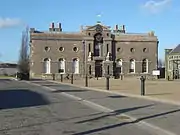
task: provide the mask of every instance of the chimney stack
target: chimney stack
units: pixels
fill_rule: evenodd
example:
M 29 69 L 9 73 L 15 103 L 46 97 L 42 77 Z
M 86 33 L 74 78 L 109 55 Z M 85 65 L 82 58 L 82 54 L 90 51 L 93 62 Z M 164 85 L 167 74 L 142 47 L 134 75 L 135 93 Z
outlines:
M 52 31 L 50 32 L 55 31 L 54 26 L 54 22 L 52 22 L 50 26 L 49 31 Z
M 125 33 L 125 25 L 122 25 L 120 30 L 118 31 L 121 33 Z
M 118 30 L 118 25 L 116 25 L 115 28 L 115 30 Z
M 52 22 L 51 27 L 53 30 L 54 28 L 54 22 Z
M 30 33 L 34 33 L 35 32 L 35 28 L 30 28 Z
M 61 23 L 58 23 L 60 30 L 61 28 Z
M 125 25 L 122 25 L 122 30 L 125 31 Z
M 61 23 L 58 23 L 58 28 L 61 33 L 62 29 Z

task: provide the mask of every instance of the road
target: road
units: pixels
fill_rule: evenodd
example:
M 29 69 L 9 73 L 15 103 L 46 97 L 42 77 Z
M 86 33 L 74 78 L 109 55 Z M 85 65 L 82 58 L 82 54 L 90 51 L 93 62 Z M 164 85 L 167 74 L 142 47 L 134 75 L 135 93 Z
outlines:
M 166 135 L 158 130 L 154 126 L 150 127 L 145 123 L 140 122 L 144 121 L 161 128 L 177 134 L 180 133 L 179 122 L 180 124 L 180 110 L 178 106 L 174 106 L 155 102 L 121 96 L 113 94 L 99 92 L 90 90 L 82 89 L 76 87 L 65 85 L 44 81 L 38 80 L 28 83 L 21 81 L 20 82 L 6 79 L 0 79 L 0 135 L 86 135 L 90 134 L 97 135 L 129 135 L 133 134 L 142 135 Z M 128 117 L 121 115 L 123 113 L 131 116 L 135 116 L 138 120 L 134 120 Z M 111 110 L 115 110 L 112 113 Z

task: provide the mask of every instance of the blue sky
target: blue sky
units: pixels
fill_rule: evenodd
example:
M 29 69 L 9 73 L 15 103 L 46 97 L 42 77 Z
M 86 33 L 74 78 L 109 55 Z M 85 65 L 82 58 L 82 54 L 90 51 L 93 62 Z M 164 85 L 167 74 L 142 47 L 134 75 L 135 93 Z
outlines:
M 159 57 L 162 58 L 164 57 L 164 48 L 172 48 L 180 43 L 179 33 L 180 29 L 179 25 L 180 23 L 180 16 L 179 18 L 180 8 L 179 10 L 180 0 L 31 0 L 27 1 L 23 0 L 1 0 L 0 11 L 0 62 L 16 62 L 18 59 L 18 55 L 21 42 L 21 35 L 26 25 L 33 27 L 40 30 L 48 30 L 50 22 L 54 21 L 55 23 L 60 22 L 62 23 L 62 27 L 64 31 L 76 31 L 80 30 L 80 25 L 94 25 L 98 19 L 97 15 L 101 13 L 101 22 L 105 25 L 111 26 L 113 28 L 116 23 L 120 25 L 125 24 L 126 26 L 127 32 L 134 32 L 141 33 L 148 32 L 154 30 L 160 42 L 159 45 Z

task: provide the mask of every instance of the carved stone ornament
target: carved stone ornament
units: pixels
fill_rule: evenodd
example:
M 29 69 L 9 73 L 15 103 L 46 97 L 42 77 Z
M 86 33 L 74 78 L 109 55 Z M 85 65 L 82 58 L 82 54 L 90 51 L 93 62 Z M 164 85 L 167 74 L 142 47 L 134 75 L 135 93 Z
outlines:
M 96 34 L 96 39 L 97 41 L 101 41 L 102 39 L 102 37 L 99 33 L 97 36 Z
M 101 33 L 103 30 L 103 28 L 99 25 L 97 25 L 96 28 L 96 32 Z

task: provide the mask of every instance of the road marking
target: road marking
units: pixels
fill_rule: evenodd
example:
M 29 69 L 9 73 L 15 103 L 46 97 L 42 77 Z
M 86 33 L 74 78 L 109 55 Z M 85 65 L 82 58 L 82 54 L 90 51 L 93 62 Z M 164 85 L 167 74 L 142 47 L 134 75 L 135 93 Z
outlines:
M 60 92 L 62 93 L 58 93 L 66 97 L 76 100 L 85 105 L 97 110 L 107 113 L 111 113 L 115 112 L 115 111 L 111 109 L 101 105 L 95 103 L 81 98 L 64 92 Z M 170 132 L 161 128 L 148 123 L 144 121 L 137 121 L 139 122 L 135 123 L 137 125 L 141 127 L 139 128 L 142 128 L 151 132 L 151 133 L 153 132 L 158 135 L 177 135 L 177 134 Z M 43 86 L 39 84 L 36 84 L 31 82 L 25 81 L 21 81 L 24 82 L 25 82 L 29 84 L 44 88 L 45 89 L 52 91 L 56 91 L 57 90 L 46 86 Z M 117 117 L 119 117 L 120 116 L 129 118 L 133 124 L 133 121 L 139 120 L 131 116 L 124 114 L 122 114 Z

